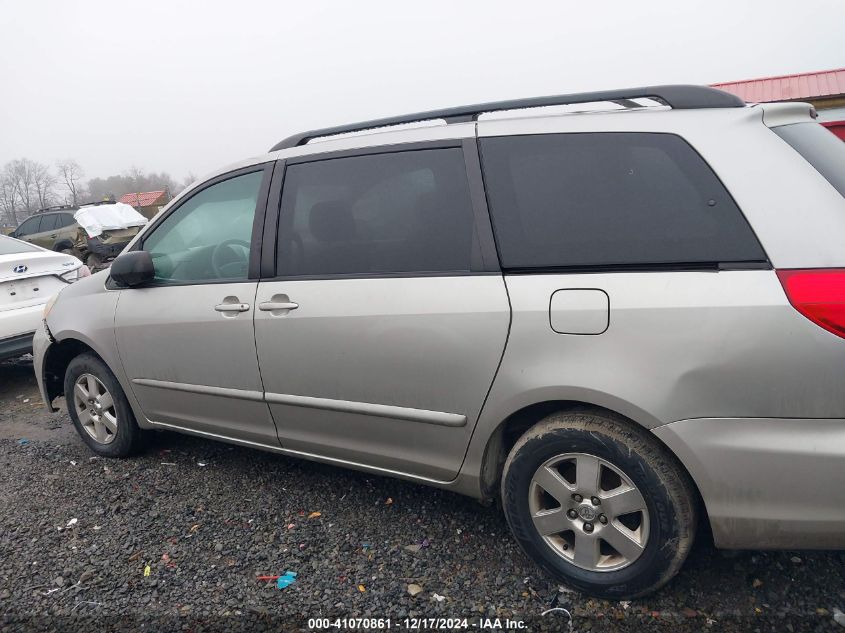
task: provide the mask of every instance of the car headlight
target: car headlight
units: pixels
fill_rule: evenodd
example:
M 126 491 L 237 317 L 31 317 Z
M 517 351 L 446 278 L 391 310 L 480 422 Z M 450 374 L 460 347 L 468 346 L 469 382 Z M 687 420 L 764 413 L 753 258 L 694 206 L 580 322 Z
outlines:
M 59 296 L 60 292 L 51 296 L 48 300 L 44 306 L 43 313 L 43 319 L 46 320 L 55 303 Z

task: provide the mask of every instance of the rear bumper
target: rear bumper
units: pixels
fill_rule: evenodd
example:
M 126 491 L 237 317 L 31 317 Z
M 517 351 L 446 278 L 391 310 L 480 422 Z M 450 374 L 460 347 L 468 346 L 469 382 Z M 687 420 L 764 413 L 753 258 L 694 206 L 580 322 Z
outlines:
M 845 419 L 717 418 L 702 418 L 675 422 L 653 429 L 654 434 L 666 444 L 684 464 L 696 483 L 704 500 L 717 547 L 736 549 L 845 549 L 845 487 L 842 482 L 845 471 Z
M 38 326 L 44 308 L 43 303 L 22 308 L 8 309 L 0 311 L 0 359 L 9 358 L 27 353 L 32 350 L 32 341 L 33 333 Z
M 0 360 L 17 357 L 32 351 L 32 346 L 33 334 L 29 333 L 0 340 Z

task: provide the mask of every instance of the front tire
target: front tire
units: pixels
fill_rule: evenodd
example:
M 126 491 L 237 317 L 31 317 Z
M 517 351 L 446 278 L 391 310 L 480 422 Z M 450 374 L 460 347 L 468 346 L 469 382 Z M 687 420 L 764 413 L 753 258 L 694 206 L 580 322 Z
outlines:
M 552 414 L 528 430 L 515 444 L 506 462 L 502 482 L 502 504 L 512 532 L 526 554 L 556 578 L 589 595 L 617 600 L 645 595 L 664 585 L 679 571 L 693 543 L 697 519 L 697 494 L 687 473 L 656 439 L 629 421 L 612 413 L 581 412 Z
M 65 376 L 64 387 L 68 412 L 79 435 L 92 451 L 104 457 L 125 457 L 137 450 L 141 442 L 141 433 L 124 392 L 112 372 L 100 358 L 91 353 L 85 353 L 74 358 L 68 365 Z

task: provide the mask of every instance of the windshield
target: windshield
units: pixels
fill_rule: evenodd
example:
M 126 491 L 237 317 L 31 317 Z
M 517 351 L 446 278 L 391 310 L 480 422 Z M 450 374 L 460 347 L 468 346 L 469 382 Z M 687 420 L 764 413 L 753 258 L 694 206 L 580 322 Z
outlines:
M 24 242 L 0 234 L 0 255 L 7 255 L 31 252 L 38 252 L 40 249 Z

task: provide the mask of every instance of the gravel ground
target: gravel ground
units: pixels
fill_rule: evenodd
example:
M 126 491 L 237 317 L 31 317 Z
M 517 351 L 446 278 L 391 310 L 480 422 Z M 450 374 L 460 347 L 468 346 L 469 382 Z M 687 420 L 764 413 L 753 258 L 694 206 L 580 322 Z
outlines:
M 717 552 L 708 533 L 702 533 L 680 576 L 656 595 L 629 603 L 594 600 L 560 588 L 526 559 L 512 541 L 499 511 L 458 495 L 393 480 L 168 433 L 153 433 L 143 454 L 127 460 L 96 459 L 77 438 L 65 412 L 49 414 L 42 408 L 29 361 L 0 362 L 0 631 L 55 630 L 308 630 L 308 617 L 392 617 L 393 629 L 405 629 L 404 617 L 467 617 L 468 631 L 509 618 L 528 630 L 802 631 L 845 630 L 834 621 L 836 612 L 845 609 L 845 554 L 834 552 Z M 257 576 L 281 574 L 295 570 L 297 580 L 283 591 Z M 408 585 L 418 584 L 422 591 L 411 597 Z

